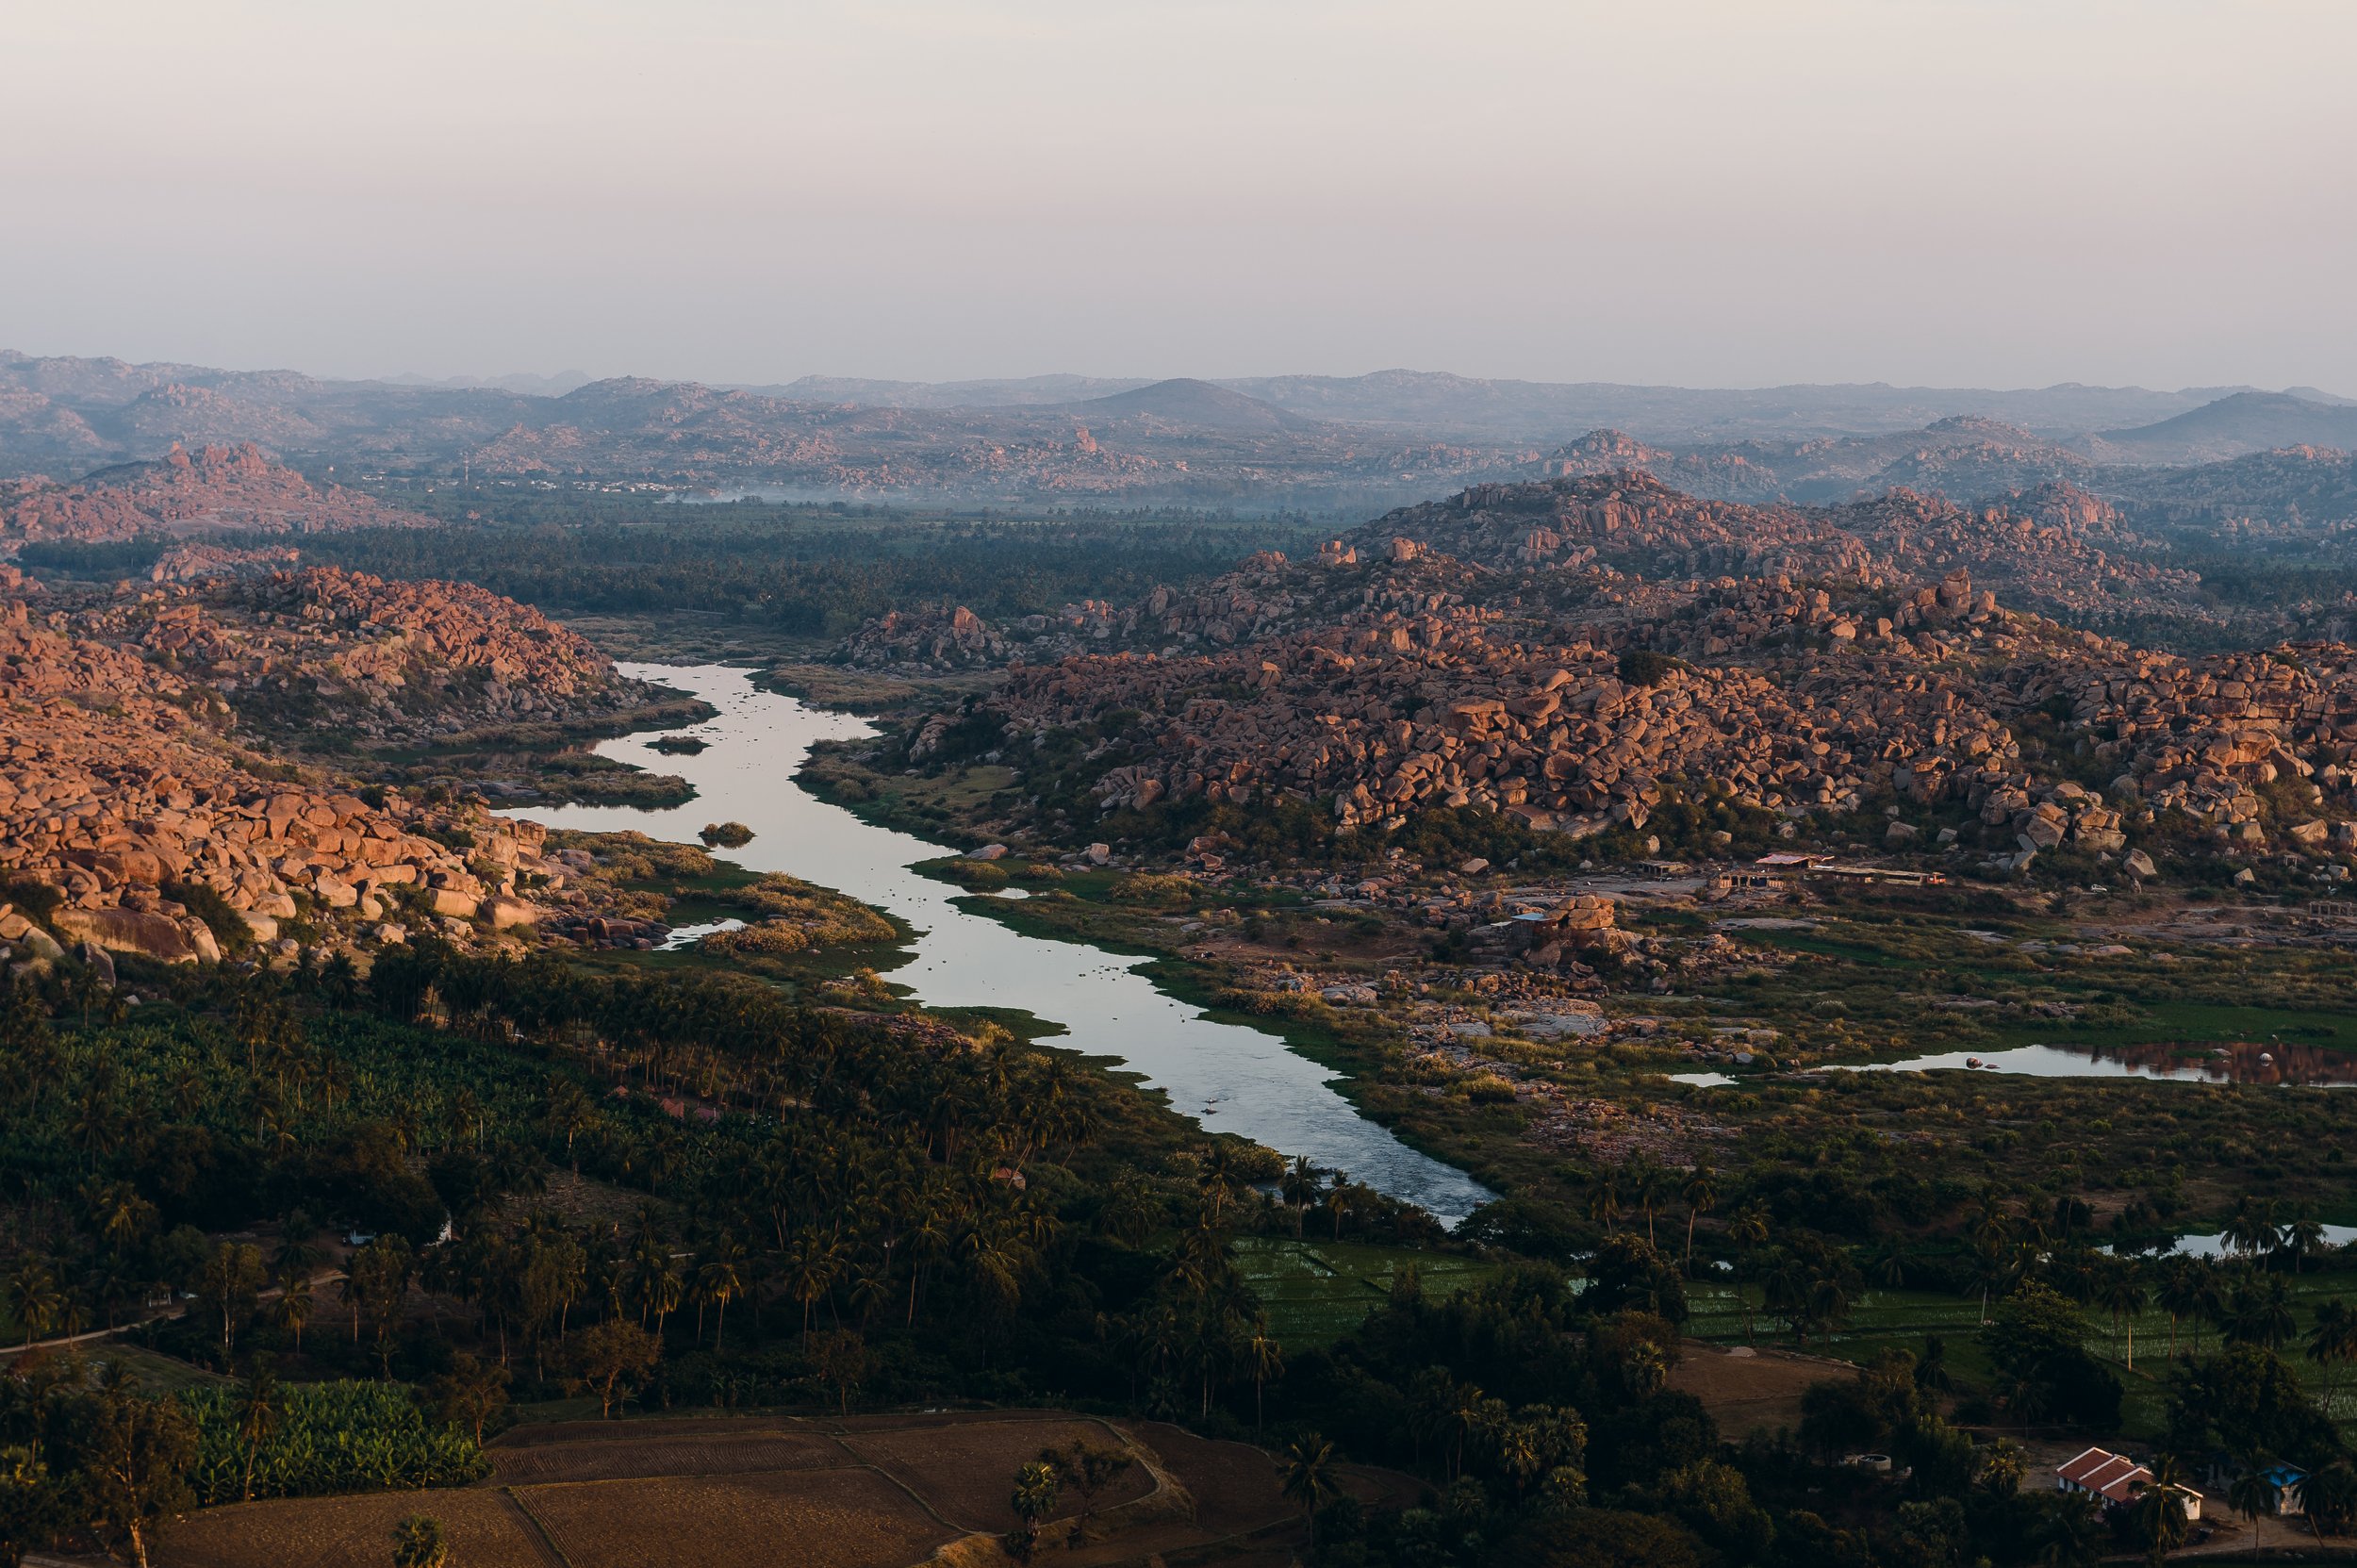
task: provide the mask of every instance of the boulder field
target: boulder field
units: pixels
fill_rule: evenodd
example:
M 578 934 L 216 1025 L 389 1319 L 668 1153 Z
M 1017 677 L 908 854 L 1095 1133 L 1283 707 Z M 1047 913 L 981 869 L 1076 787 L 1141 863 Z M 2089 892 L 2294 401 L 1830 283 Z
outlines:
M 532 925 L 571 867 L 543 856 L 544 830 L 494 818 L 478 803 L 354 785 L 255 747 L 229 698 L 284 701 L 293 692 L 336 703 L 353 734 L 429 735 L 441 728 L 574 711 L 623 698 L 609 661 L 534 612 L 474 588 L 317 571 L 84 595 L 48 594 L 13 569 L 0 569 L 0 873 L 15 895 L 0 929 L 22 961 L 51 956 L 26 935 L 35 916 L 70 942 L 173 962 L 211 960 L 227 941 L 393 939 L 423 921 L 455 931 Z
M 1502 811 L 1575 836 L 1645 824 L 1669 785 L 1800 819 L 1887 803 L 1979 818 L 1986 866 L 2016 871 L 2049 850 L 2080 850 L 2149 876 L 2153 857 L 2129 841 L 2166 814 L 2237 853 L 2312 857 L 2328 877 L 2357 838 L 2357 647 L 2316 641 L 2194 655 L 2139 647 L 2094 628 L 2190 610 L 2191 575 L 2112 556 L 2121 535 L 2101 503 L 2056 486 L 2013 508 L 1961 509 L 1902 492 L 1852 506 L 1755 508 L 1683 497 L 1640 473 L 1472 488 L 1453 500 L 1398 511 L 1297 561 L 1264 553 L 1200 589 L 1156 589 L 1129 606 L 1072 606 L 1045 635 L 988 627 L 958 611 L 931 637 L 903 619 L 890 639 L 936 660 L 984 661 L 1004 635 L 1009 674 L 986 704 L 1017 767 L 1057 734 L 1124 715 L 1091 787 L 1108 811 L 1202 797 L 1241 805 L 1281 797 L 1314 802 L 1345 828 L 1385 827 L 1430 805 Z M 1894 811 L 1861 832 L 1893 852 L 1954 852 Z M 927 763 L 959 722 L 943 714 L 915 728 L 907 756 Z M 842 656 L 872 661 L 887 641 L 869 629 Z M 2022 594 L 2049 614 L 2000 603 Z

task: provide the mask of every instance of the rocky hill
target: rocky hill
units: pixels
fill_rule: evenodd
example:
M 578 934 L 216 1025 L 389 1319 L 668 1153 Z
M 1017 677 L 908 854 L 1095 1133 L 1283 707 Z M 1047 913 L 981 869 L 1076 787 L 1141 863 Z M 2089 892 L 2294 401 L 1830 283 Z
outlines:
M 1348 558 L 1386 556 L 1395 538 L 1496 574 L 1533 573 L 1537 588 L 1558 598 L 1596 592 L 1651 597 L 1668 583 L 1722 578 L 1844 579 L 1879 591 L 1892 584 L 1932 582 L 1960 569 L 2017 604 L 2085 628 L 2173 626 L 2213 635 L 2247 619 L 2204 598 L 2198 576 L 2173 564 L 2171 547 L 2140 535 L 2109 502 L 2065 483 L 2047 484 L 1992 503 L 1964 505 L 1900 489 L 1839 506 L 1751 505 L 1695 498 L 1640 471 L 1474 487 L 1446 501 L 1397 509 L 1331 547 Z M 963 666 L 1006 656 L 1033 662 L 1082 652 L 1127 649 L 1177 652 L 1200 640 L 1221 644 L 1291 626 L 1329 608 L 1295 569 L 1275 570 L 1261 558 L 1204 590 L 1160 590 L 1129 605 L 1083 603 L 998 628 L 974 622 L 937 645 L 903 617 L 889 635 L 873 625 L 845 644 L 844 657 L 869 666 L 932 657 Z
M 0 862 L 1 941 L 37 959 L 50 934 L 167 961 L 207 960 L 243 943 L 387 943 L 428 926 L 458 939 L 536 921 L 581 866 L 543 855 L 541 830 L 491 818 L 473 791 L 386 787 L 371 749 L 424 750 L 482 733 L 618 724 L 655 697 L 583 640 L 526 607 L 467 585 L 391 582 L 331 569 L 283 570 L 54 592 L 11 567 L 0 567 Z
M 2231 854 L 2299 858 L 2357 838 L 2357 649 L 2316 641 L 2187 659 L 2011 607 L 2010 594 L 2094 603 L 2179 591 L 2165 572 L 2114 563 L 2108 548 L 2132 537 L 2102 501 L 2059 486 L 2023 495 L 2019 509 L 1969 511 L 1902 495 L 1845 508 L 1766 510 L 1695 501 L 1640 475 L 1478 488 L 1388 517 L 1299 562 L 1263 553 L 1203 590 L 1104 612 L 1097 652 L 1042 638 L 997 690 L 984 706 L 999 738 L 992 752 L 1051 796 L 1061 776 L 1082 777 L 1101 811 L 1141 810 L 1193 801 L 1238 807 L 1305 801 L 1343 829 L 1383 828 L 1435 807 L 1509 813 L 1532 828 L 1580 836 L 1642 829 L 1665 802 L 1707 801 L 1986 871 L 2017 872 L 2050 850 L 2114 862 L 2136 849 L 2130 875 L 2150 875 L 2167 834 L 2193 834 Z M 972 725 L 948 714 L 909 733 L 906 758 L 925 767 Z M 1927 812 L 1952 821 L 1936 840 L 1899 816 Z M 1069 736 L 1098 736 L 1076 763 Z
M 2078 452 L 2018 427 L 1976 417 L 1958 415 L 1912 432 L 1779 442 L 1755 440 L 1721 445 L 1654 446 L 1612 430 L 1594 431 L 1543 458 L 1539 470 L 1543 476 L 1591 476 L 1639 468 L 1689 494 L 1711 499 L 1766 502 L 1830 503 L 1903 487 L 1966 500 L 2058 480 L 2089 481 L 2097 464 Z
M 1204 381 L 1181 378 L 1155 383 L 1149 386 L 1065 405 L 1074 416 L 1100 421 L 1147 419 L 1204 431 L 1314 432 L 1319 422 L 1246 394 Z
M 26 916 L 45 918 L 49 931 L 99 949 L 175 962 L 217 959 L 224 947 L 282 941 L 282 928 L 311 934 L 484 917 L 495 925 L 530 922 L 537 912 L 514 893 L 519 872 L 542 876 L 539 829 L 490 820 L 479 808 L 428 804 L 380 792 L 374 804 L 326 778 L 296 779 L 273 760 L 256 758 L 231 738 L 231 714 L 217 697 L 167 667 L 100 639 L 58 628 L 21 580 L 9 577 L 0 607 L 0 870 L 9 883 L 11 909 L 0 917 L 0 936 L 22 961 L 55 952 Z
M 2297 446 L 2186 468 L 2147 470 L 2114 477 L 2106 487 L 2141 526 L 2161 534 L 2180 533 L 2230 545 L 2258 537 L 2292 542 L 2315 542 L 2347 536 L 2357 523 L 2357 458 L 2349 452 L 2310 446 Z
M 191 454 L 175 443 L 162 458 L 103 469 L 69 485 L 35 480 L 0 483 L 0 550 L 50 541 L 95 542 L 155 535 L 173 536 L 229 533 L 298 534 L 342 528 L 423 526 L 431 520 L 334 485 L 321 487 L 269 458 L 257 446 L 205 447 Z
M 644 703 L 648 689 L 618 678 L 610 660 L 578 636 L 532 609 L 468 584 L 392 582 L 331 568 L 220 575 L 109 589 L 45 592 L 39 602 L 59 631 L 135 655 L 238 704 L 247 726 L 266 733 L 281 750 L 312 751 L 330 741 L 345 747 L 426 746 L 496 726 L 591 720 Z
M 2103 431 L 2088 437 L 2084 445 L 2098 461 L 2116 464 L 2177 465 L 2206 463 L 2280 448 L 2301 445 L 2345 449 L 2357 448 L 2357 405 L 2324 403 L 2285 393 L 2244 391 L 2175 417 L 2137 428 Z

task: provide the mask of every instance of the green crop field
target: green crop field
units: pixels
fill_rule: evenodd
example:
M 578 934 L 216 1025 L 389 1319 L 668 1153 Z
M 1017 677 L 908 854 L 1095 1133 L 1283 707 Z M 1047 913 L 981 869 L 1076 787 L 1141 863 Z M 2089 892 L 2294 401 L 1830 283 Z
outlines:
M 1363 1243 L 1247 1237 L 1236 1242 L 1238 1266 L 1263 1302 L 1278 1341 L 1289 1350 L 1326 1346 L 1358 1328 L 1369 1312 L 1388 1298 L 1397 1268 L 1413 1264 L 1427 1295 L 1438 1296 L 1475 1285 L 1498 1271 L 1498 1265 L 1458 1256 Z

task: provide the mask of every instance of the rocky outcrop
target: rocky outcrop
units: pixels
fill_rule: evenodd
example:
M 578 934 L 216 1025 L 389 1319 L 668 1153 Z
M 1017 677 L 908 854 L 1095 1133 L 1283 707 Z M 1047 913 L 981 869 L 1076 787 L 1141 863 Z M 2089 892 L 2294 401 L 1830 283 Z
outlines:
M 995 664 L 1006 657 L 1008 643 L 975 613 L 963 605 L 946 605 L 931 609 L 892 613 L 869 620 L 837 648 L 839 661 L 865 668 L 910 666 L 932 669 L 950 669 Z
M 295 748 L 314 745 L 326 731 L 365 744 L 426 743 L 491 727 L 588 718 L 642 704 L 649 688 L 617 677 L 611 661 L 579 636 L 528 607 L 468 584 L 391 581 L 332 569 L 309 569 L 46 595 L 43 602 L 61 630 L 124 651 L 235 702 L 251 725 Z
M 206 601 L 173 589 L 81 602 L 41 594 L 10 569 L 0 603 L 0 879 L 54 890 L 49 923 L 67 943 L 171 963 L 206 962 L 249 938 L 290 946 L 281 926 L 301 920 L 315 937 L 353 940 L 401 913 L 409 922 L 441 920 L 453 933 L 530 927 L 541 916 L 537 900 L 564 887 L 572 868 L 542 857 L 543 829 L 493 818 L 479 806 L 409 799 L 395 790 L 354 791 L 246 751 L 223 694 L 244 684 L 258 691 L 334 673 L 348 704 L 363 681 L 424 670 L 479 691 L 504 678 L 539 693 L 557 692 L 611 668 L 519 606 L 494 615 L 477 592 L 312 573 L 254 586 L 250 621 L 223 620 Z M 24 951 L 40 927 L 10 934 L 0 918 L 0 937 Z
M 338 486 L 316 486 L 301 474 L 272 461 L 257 446 L 205 447 L 191 454 L 175 444 L 164 458 L 102 470 L 70 485 L 35 480 L 0 484 L 0 549 L 43 541 L 96 542 L 156 535 L 178 536 L 218 533 L 300 534 L 332 529 L 431 525 L 432 519 L 393 508 Z
M 2357 649 L 2317 642 L 2188 661 L 2010 608 L 1980 570 L 2061 597 L 2066 569 L 2090 592 L 2113 592 L 2097 569 L 2120 522 L 2102 502 L 2058 486 L 2025 495 L 2022 511 L 1967 512 L 1905 495 L 1817 514 L 1699 503 L 1624 478 L 1470 490 L 1453 502 L 1395 513 L 1297 563 L 1263 554 L 1199 591 L 1156 593 L 1105 619 L 1115 649 L 1016 668 L 987 702 L 1016 767 L 1040 744 L 1115 711 L 1129 716 L 1120 739 L 1099 741 L 1095 793 L 1107 811 L 1201 799 L 1238 807 L 1288 799 L 1311 802 L 1344 829 L 1386 828 L 1436 806 L 1511 813 L 1536 829 L 1585 836 L 1622 827 L 1640 834 L 1669 794 L 1823 821 L 1887 801 L 1975 822 L 1978 851 L 2013 869 L 2057 850 L 2118 859 L 2136 831 L 2165 816 L 2255 853 L 2279 830 L 2287 853 L 2321 853 L 2356 841 Z M 1958 834 L 1875 821 L 1869 836 L 1895 853 L 1950 853 Z M 952 719 L 922 725 L 908 758 L 921 764 Z M 1748 569 L 1705 578 L 1683 572 L 1727 563 Z

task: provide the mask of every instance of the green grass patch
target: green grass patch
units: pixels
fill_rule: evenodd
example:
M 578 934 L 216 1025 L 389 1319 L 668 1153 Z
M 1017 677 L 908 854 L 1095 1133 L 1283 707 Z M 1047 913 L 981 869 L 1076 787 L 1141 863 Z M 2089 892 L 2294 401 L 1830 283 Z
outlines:
M 1238 1266 L 1265 1307 L 1275 1336 L 1288 1351 L 1323 1347 L 1357 1329 L 1368 1314 L 1387 1299 L 1399 1268 L 1414 1265 L 1426 1296 L 1438 1297 L 1475 1286 L 1500 1271 L 1501 1265 L 1453 1254 L 1349 1241 L 1251 1237 L 1236 1241 Z

